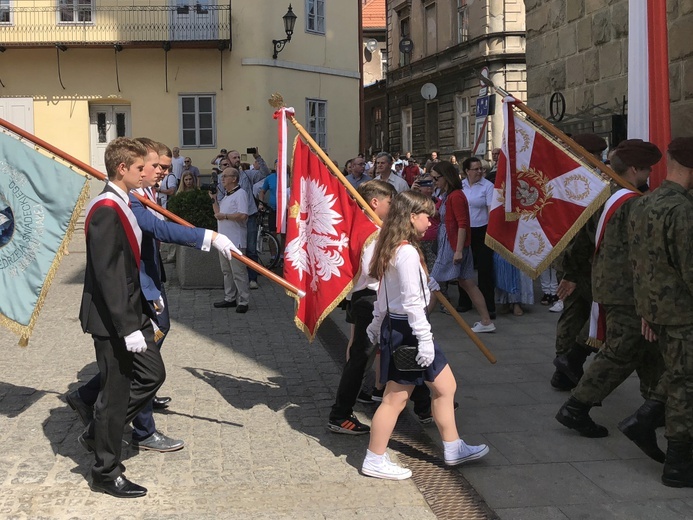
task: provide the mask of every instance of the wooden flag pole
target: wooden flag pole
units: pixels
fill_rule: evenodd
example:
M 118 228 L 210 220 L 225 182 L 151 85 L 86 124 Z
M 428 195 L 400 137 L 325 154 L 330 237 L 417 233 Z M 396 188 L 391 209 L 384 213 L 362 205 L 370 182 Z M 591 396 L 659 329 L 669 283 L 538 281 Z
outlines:
M 290 116 L 289 119 L 301 136 L 318 155 L 328 168 L 332 174 L 336 176 L 361 207 L 369 216 L 377 226 L 382 227 L 382 221 L 375 213 L 369 205 L 334 164 L 328 156 L 315 141 L 300 123 L 296 120 L 294 116 Z M 495 357 L 472 330 L 459 314 L 456 310 L 440 291 L 434 291 L 433 293 L 439 301 L 450 313 L 458 324 L 489 361 L 494 365 L 497 361 Z M 284 106 L 283 98 L 278 94 L 273 94 L 269 102 L 276 110 Z
M 500 87 L 495 86 L 489 79 L 479 75 L 479 78 L 488 86 L 493 88 L 498 92 L 505 97 L 512 97 L 516 100 L 514 105 L 542 127 L 543 130 L 562 141 L 569 148 L 586 162 L 596 168 L 609 177 L 620 186 L 635 192 L 641 195 L 640 191 L 613 171 L 609 166 L 600 161 L 593 155 L 535 111 L 530 108 L 518 99 Z
M 5 120 L 0 118 L 0 125 L 23 138 L 44 149 L 70 163 L 70 169 L 74 166 L 92 176 L 103 181 L 107 180 L 106 176 L 101 172 L 43 140 L 33 135 Z M 234 257 L 252 269 L 282 286 L 285 289 L 301 297 L 305 296 L 305 292 L 299 289 L 281 277 L 245 256 L 232 252 Z M 181 225 L 188 227 L 196 227 L 183 219 L 135 192 L 131 192 L 142 204 L 158 212 L 167 218 Z

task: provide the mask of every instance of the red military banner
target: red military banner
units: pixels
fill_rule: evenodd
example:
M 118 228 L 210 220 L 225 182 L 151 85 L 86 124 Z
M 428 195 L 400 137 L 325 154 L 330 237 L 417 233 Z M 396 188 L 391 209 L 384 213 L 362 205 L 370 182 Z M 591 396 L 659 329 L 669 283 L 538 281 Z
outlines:
M 322 162 L 301 139 L 297 138 L 295 142 L 292 175 L 291 194 L 289 198 L 284 273 L 286 280 L 305 291 L 306 296 L 297 300 L 295 323 L 312 341 L 319 326 L 326 316 L 333 310 L 352 288 L 354 279 L 359 270 L 363 246 L 376 231 L 376 227 L 349 195 L 339 180 L 331 174 Z
M 510 262 L 534 278 L 544 271 L 590 217 L 609 198 L 609 182 L 602 175 L 556 141 L 550 138 L 529 120 L 513 110 L 514 98 L 509 97 L 504 100 L 505 129 L 495 184 L 495 196 L 490 212 L 486 243 Z

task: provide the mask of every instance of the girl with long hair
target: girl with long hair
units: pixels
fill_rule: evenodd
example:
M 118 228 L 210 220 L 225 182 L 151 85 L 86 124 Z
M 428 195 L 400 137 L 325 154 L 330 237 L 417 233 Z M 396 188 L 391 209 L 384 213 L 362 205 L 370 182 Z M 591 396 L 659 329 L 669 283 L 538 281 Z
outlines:
M 197 187 L 195 183 L 195 179 L 193 174 L 189 172 L 184 172 L 181 178 L 179 186 L 176 194 L 189 191 L 193 191 L 197 189 Z
M 438 228 L 438 248 L 437 257 L 432 272 L 432 277 L 438 281 L 444 282 L 457 279 L 459 287 L 466 292 L 480 316 L 480 321 L 475 323 L 471 330 L 477 333 L 488 333 L 496 330 L 495 326 L 492 321 L 483 295 L 474 280 L 474 265 L 471 248 L 471 238 L 470 215 L 468 201 L 462 190 L 462 183 L 456 170 L 452 164 L 446 161 L 434 164 L 431 175 L 444 201 L 439 210 L 442 225 Z
M 407 191 L 397 195 L 393 200 L 388 217 L 381 230 L 370 266 L 370 275 L 380 281 L 373 319 L 367 330 L 369 338 L 373 343 L 380 343 L 380 365 L 381 381 L 387 381 L 382 403 L 374 415 L 369 445 L 362 467 L 362 473 L 373 477 L 394 480 L 402 480 L 411 477 L 411 471 L 392 462 L 387 453 L 387 445 L 398 418 L 416 385 L 426 384 L 430 388 L 432 396 L 432 413 L 443 441 L 445 464 L 456 465 L 483 457 L 489 452 L 487 445 L 470 446 L 460 439 L 457 430 L 454 411 L 455 378 L 443 353 L 434 342 L 427 313 L 431 300 L 427 274 L 418 242 L 430 225 L 429 219 L 435 212 L 434 202 L 428 197 L 415 191 Z M 392 352 L 402 345 L 417 345 L 418 351 L 416 358 L 420 371 L 399 371 L 395 365 Z

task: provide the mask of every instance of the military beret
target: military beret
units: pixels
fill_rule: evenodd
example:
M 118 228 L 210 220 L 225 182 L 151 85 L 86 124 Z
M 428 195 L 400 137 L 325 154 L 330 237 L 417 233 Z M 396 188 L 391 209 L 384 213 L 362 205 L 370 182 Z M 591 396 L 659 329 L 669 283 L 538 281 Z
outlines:
M 661 159 L 662 154 L 655 144 L 639 139 L 629 139 L 621 141 L 615 149 L 614 153 L 624 164 L 638 168 L 647 168 L 653 166 Z
M 572 136 L 572 139 L 589 152 L 592 153 L 601 153 L 606 149 L 608 145 L 606 141 L 602 138 L 595 134 L 591 133 L 585 133 L 583 134 L 579 134 Z
M 693 137 L 680 137 L 675 139 L 669 144 L 668 150 L 672 158 L 685 167 L 689 168 L 693 168 Z

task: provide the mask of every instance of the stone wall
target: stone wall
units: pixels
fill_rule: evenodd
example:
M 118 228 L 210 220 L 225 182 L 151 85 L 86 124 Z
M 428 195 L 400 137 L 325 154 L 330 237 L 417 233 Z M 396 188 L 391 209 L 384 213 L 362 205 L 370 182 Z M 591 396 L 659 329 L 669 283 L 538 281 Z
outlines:
M 528 105 L 545 115 L 549 115 L 549 100 L 553 92 L 562 92 L 566 101 L 566 115 L 584 114 L 604 114 L 604 109 L 617 115 L 622 112 L 624 97 L 627 101 L 628 21 L 628 0 L 526 0 Z M 691 34 L 693 27 L 693 0 L 668 0 L 670 76 L 670 92 L 672 104 L 672 131 L 674 135 L 693 135 L 693 38 Z

